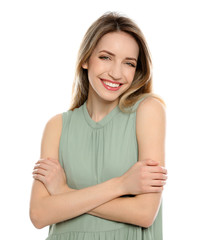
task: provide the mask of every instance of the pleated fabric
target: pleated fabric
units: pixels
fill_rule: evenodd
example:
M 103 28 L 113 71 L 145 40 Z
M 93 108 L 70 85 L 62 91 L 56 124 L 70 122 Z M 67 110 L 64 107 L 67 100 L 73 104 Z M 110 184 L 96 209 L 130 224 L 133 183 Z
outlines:
M 118 105 L 99 122 L 95 122 L 90 116 L 86 106 L 86 102 L 78 108 L 74 109 L 74 111 L 68 110 L 62 113 L 63 122 L 59 148 L 59 159 L 60 163 L 64 169 L 67 176 L 67 183 L 71 188 L 80 189 L 98 184 L 108 180 L 122 175 L 133 165 L 138 161 L 138 147 L 136 135 L 136 111 L 140 102 L 144 100 L 145 96 L 134 104 L 132 113 L 123 113 L 120 109 Z M 46 240 L 163 240 L 162 227 L 162 201 L 155 220 L 151 226 L 147 228 L 131 224 L 113 221 L 91 215 L 86 213 L 71 219 L 55 224 L 49 226 L 49 234 Z

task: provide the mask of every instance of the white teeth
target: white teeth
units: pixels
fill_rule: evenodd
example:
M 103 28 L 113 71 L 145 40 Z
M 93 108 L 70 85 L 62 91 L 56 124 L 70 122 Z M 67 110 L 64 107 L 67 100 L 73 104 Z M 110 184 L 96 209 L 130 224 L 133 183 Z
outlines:
M 110 82 L 102 81 L 107 85 L 113 87 L 117 87 L 121 84 L 108 83 Z

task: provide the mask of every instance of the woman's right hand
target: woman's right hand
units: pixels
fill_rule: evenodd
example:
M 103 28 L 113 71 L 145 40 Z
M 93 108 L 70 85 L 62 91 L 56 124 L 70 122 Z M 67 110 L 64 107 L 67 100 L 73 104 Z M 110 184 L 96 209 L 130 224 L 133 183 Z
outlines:
M 162 192 L 163 190 L 163 186 L 165 185 L 167 177 L 167 171 L 164 167 L 160 166 L 159 167 L 159 162 L 148 159 L 140 161 L 136 163 L 126 172 L 120 177 L 122 179 L 123 187 L 123 192 L 126 194 L 130 194 L 134 195 L 146 193 L 158 192 Z

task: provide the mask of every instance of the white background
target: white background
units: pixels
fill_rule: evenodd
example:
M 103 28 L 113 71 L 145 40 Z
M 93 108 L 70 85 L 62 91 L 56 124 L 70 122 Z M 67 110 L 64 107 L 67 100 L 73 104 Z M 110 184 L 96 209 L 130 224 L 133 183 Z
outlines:
M 152 54 L 154 69 L 154 92 L 158 94 L 163 98 L 167 105 L 166 167 L 168 171 L 168 178 L 163 197 L 164 201 L 163 216 L 164 240 L 195 239 L 200 239 L 201 227 L 202 202 L 201 187 L 201 169 L 202 165 L 201 148 L 202 121 L 201 110 L 202 99 L 201 95 L 201 66 L 202 42 L 201 25 L 202 19 L 201 14 L 200 1 L 148 1 L 144 0 L 134 1 L 88 1 L 46 1 L 42 0 L 28 1 L 0 1 L 0 95 L 1 113 L 0 136 L 1 141 L 0 208 L 1 239 L 15 239 L 44 240 L 48 234 L 48 227 L 39 230 L 34 227 L 29 218 L 29 204 L 32 182 L 32 170 L 35 163 L 40 157 L 40 147 L 43 130 L 47 121 L 53 116 L 68 110 L 69 106 L 77 52 L 83 36 L 91 24 L 106 11 L 117 11 L 126 15 L 134 20 L 142 30 L 146 38 Z

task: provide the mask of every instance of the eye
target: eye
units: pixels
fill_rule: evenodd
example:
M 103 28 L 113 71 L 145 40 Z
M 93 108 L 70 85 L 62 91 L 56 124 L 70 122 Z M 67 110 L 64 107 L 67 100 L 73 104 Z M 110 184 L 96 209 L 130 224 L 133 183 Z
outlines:
M 111 59 L 109 57 L 105 56 L 101 56 L 99 58 L 104 60 Z M 136 68 L 137 67 L 133 64 L 129 62 L 127 64 L 132 67 Z
M 128 62 L 127 64 L 130 65 L 130 66 L 135 68 L 136 66 L 133 64 Z
M 105 56 L 101 56 L 98 58 L 102 59 L 106 60 L 104 59 L 109 59 L 109 57 Z

